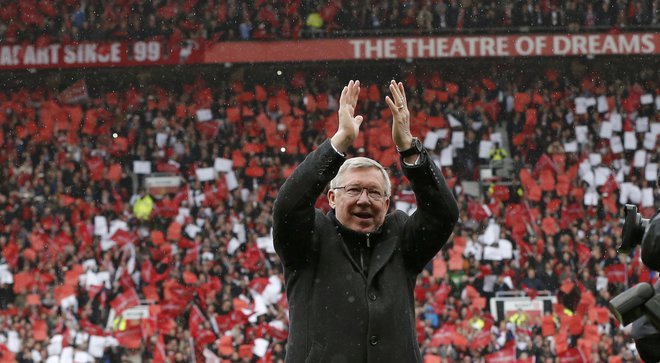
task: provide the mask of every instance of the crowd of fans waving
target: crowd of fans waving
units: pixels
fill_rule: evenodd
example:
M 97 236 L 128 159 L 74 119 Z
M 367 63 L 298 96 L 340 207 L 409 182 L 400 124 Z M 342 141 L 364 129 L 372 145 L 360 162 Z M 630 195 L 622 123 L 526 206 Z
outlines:
M 200 78 L 178 89 L 152 84 L 94 94 L 80 104 L 62 104 L 53 89 L 39 85 L 0 93 L 0 354 L 0 361 L 47 362 L 50 357 L 76 357 L 75 362 L 120 362 L 138 358 L 155 362 L 213 361 L 242 362 L 283 362 L 288 310 L 279 261 L 271 246 L 272 205 L 280 185 L 304 156 L 335 131 L 339 80 L 322 69 L 296 73 L 287 84 L 255 84 L 248 78 L 211 82 Z M 405 72 L 413 134 L 425 140 L 459 202 L 462 217 L 449 243 L 421 275 L 415 291 L 418 339 L 424 355 L 441 362 L 484 361 L 508 348 L 522 361 L 551 362 L 578 351 L 592 362 L 639 362 L 627 332 L 606 312 L 607 301 L 631 284 L 656 278 L 633 254 L 630 258 L 616 254 L 615 245 L 621 233 L 620 206 L 627 202 L 642 204 L 641 193 L 657 185 L 646 168 L 658 162 L 659 83 L 657 72 L 645 70 L 633 76 L 619 76 L 586 70 L 570 77 L 550 68 L 540 75 L 522 74 L 512 69 L 485 70 L 468 78 L 445 77 L 439 72 L 422 68 Z M 412 212 L 415 201 L 405 186 L 391 138 L 384 98 L 386 84 L 364 82 L 357 112 L 365 116 L 364 129 L 350 154 L 371 156 L 392 171 L 392 206 Z M 521 313 L 494 319 L 488 303 L 499 291 L 522 290 L 531 298 L 546 292 L 558 298 L 554 311 L 543 316 Z M 150 162 L 150 171 L 181 176 L 184 184 L 168 194 L 150 193 L 135 161 Z M 469 182 L 480 181 L 482 166 L 496 167 L 502 156 L 512 164 L 511 180 L 491 178 L 476 192 L 468 190 Z M 149 317 L 125 319 L 121 313 L 142 306 Z M 647 218 L 658 204 L 657 190 L 654 203 L 640 209 Z M 329 205 L 320 197 L 316 207 L 327 210 Z M 492 153 L 496 144 L 509 153 Z M 615 273 L 623 266 L 625 279 Z
M 462 32 L 498 32 L 523 29 L 549 31 L 623 30 L 644 27 L 656 28 L 660 22 L 660 0 L 507 0 L 503 1 L 439 0 L 408 1 L 390 0 L 359 1 L 333 0 L 329 1 L 299 0 L 288 1 L 272 0 L 248 1 L 226 0 L 199 0 L 195 1 L 165 0 L 154 1 L 134 0 L 112 1 L 105 0 L 71 1 L 6 1 L 0 11 L 0 43 L 34 43 L 42 45 L 60 42 L 157 39 L 178 42 L 184 39 L 202 41 L 294 39 L 362 35 L 436 34 Z

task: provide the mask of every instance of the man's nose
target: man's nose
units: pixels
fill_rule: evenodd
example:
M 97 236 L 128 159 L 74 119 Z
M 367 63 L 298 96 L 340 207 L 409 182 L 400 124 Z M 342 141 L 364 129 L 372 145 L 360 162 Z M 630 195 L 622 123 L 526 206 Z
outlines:
M 357 203 L 360 204 L 370 204 L 371 202 L 370 198 L 369 200 L 367 189 L 363 189 L 358 197 Z

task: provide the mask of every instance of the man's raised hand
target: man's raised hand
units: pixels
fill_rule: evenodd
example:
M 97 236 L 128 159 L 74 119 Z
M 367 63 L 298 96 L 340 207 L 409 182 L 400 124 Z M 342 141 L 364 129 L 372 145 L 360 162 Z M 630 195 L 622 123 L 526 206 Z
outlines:
M 390 83 L 389 88 L 393 98 L 387 95 L 385 100 L 391 110 L 393 118 L 392 131 L 392 137 L 393 141 L 399 150 L 406 150 L 411 147 L 413 137 L 410 130 L 410 113 L 407 106 L 407 101 L 403 85 L 400 81 L 398 85 L 393 79 Z
M 363 120 L 361 115 L 355 116 L 354 114 L 360 90 L 360 84 L 359 80 L 354 81 L 352 79 L 343 89 L 340 98 L 338 115 L 339 123 L 337 131 L 331 140 L 332 144 L 339 152 L 344 153 L 358 136 L 359 132 L 359 128 Z

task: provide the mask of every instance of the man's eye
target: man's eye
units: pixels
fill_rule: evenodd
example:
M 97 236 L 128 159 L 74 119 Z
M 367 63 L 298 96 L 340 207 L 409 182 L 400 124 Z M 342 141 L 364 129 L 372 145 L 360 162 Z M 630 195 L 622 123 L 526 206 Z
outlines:
M 351 195 L 357 195 L 361 193 L 362 189 L 354 187 L 347 189 L 347 193 Z
M 382 197 L 382 194 L 378 191 L 368 191 L 369 195 L 371 198 L 378 199 Z

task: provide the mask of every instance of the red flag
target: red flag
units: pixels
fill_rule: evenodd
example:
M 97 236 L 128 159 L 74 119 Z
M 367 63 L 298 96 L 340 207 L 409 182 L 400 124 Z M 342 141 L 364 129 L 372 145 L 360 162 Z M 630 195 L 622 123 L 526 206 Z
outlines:
M 181 284 L 176 283 L 171 285 L 168 289 L 171 295 L 171 300 L 176 301 L 181 301 L 186 303 L 194 298 L 195 288 L 193 287 L 182 286 Z
M 186 301 L 176 300 L 172 299 L 168 300 L 161 305 L 161 313 L 158 315 L 164 317 L 174 318 L 178 316 L 185 310 L 187 303 Z
M 122 331 L 115 332 L 114 334 L 120 345 L 126 348 L 133 349 L 137 349 L 141 347 L 142 341 L 142 333 L 140 325 L 135 325 L 128 328 Z
M 48 335 L 46 321 L 44 320 L 34 320 L 32 328 L 33 332 L 33 339 L 37 341 L 44 341 L 48 339 Z
M 486 363 L 499 363 L 514 362 L 516 359 L 515 348 L 513 345 L 503 349 L 497 352 L 489 354 L 485 356 Z
M 505 216 L 505 225 L 509 228 L 513 228 L 516 224 L 524 223 L 525 219 L 525 208 L 520 204 L 510 204 L 506 207 Z
M 202 347 L 213 342 L 217 340 L 217 336 L 216 335 L 212 330 L 208 329 L 204 329 L 200 331 L 199 331 L 197 335 L 194 339 L 196 345 Z
M 144 259 L 142 263 L 142 267 L 140 270 L 140 276 L 142 280 L 143 281 L 148 284 L 150 284 L 151 283 L 153 278 L 156 274 L 156 272 L 150 259 L 146 258 L 147 259 Z
M 255 244 L 251 244 L 253 245 L 248 246 L 246 250 L 238 255 L 238 259 L 242 266 L 246 268 L 251 271 L 255 271 L 258 267 L 261 261 L 262 257 L 261 251 Z
M 615 191 L 619 189 L 619 186 L 615 179 L 614 175 L 610 175 L 606 181 L 604 185 L 602 185 L 600 189 L 600 193 L 605 196 L 611 194 Z
M 274 338 L 272 339 L 283 341 L 287 339 L 288 335 L 288 331 L 279 329 L 279 328 L 272 324 L 268 324 L 270 325 L 267 325 L 267 331 L 270 336 Z
M 626 270 L 624 264 L 618 263 L 620 264 L 615 264 L 605 267 L 605 273 L 610 283 L 625 283 L 626 277 Z
M 91 157 L 87 159 L 87 166 L 89 170 L 89 177 L 91 180 L 98 181 L 102 180 L 104 177 L 104 163 L 102 158 L 94 156 L 96 157 Z
M 92 244 L 93 239 L 91 234 L 84 221 L 82 221 L 76 224 L 76 234 L 81 242 L 80 248 L 83 249 L 87 246 L 91 246 Z
M 203 329 L 204 325 L 207 321 L 207 320 L 202 313 L 197 305 L 194 305 L 191 309 L 189 316 L 189 327 L 191 335 L 195 340 L 199 332 Z
M 239 346 L 239 358 L 247 358 L 247 362 L 251 360 L 253 356 L 253 344 L 243 344 Z
M 30 287 L 34 282 L 34 277 L 33 273 L 25 271 L 26 272 L 20 272 L 14 275 L 13 280 L 14 278 L 14 282 L 13 289 L 14 293 L 20 294 L 24 293 L 28 291 Z
M 590 260 L 591 256 L 591 251 L 587 245 L 578 242 L 575 243 L 575 248 L 579 258 L 579 261 L 580 265 L 584 266 Z
M 431 347 L 437 347 L 443 345 L 450 345 L 452 342 L 452 338 L 456 331 L 452 326 L 447 326 L 438 330 L 431 338 L 429 345 Z
M 515 242 L 517 242 L 518 243 L 521 254 L 525 255 L 526 256 L 534 252 L 533 251 L 533 250 L 529 243 L 525 242 L 525 241 L 521 239 Z
M 549 170 L 555 173 L 556 175 L 558 172 L 558 168 L 556 164 L 554 162 L 547 154 L 543 154 L 539 159 L 534 167 L 533 174 L 533 175 L 536 179 L 539 175 L 541 171 L 545 170 Z
M 592 307 L 589 311 L 588 316 L 589 314 L 589 319 L 600 324 L 605 324 L 609 322 L 610 320 L 610 313 L 608 308 L 602 307 Z
M 197 347 L 202 347 L 210 343 L 214 342 L 217 338 L 214 332 L 209 329 L 205 328 L 205 325 L 208 321 L 204 316 L 198 306 L 194 305 L 191 309 L 189 317 L 189 327 L 191 335 Z
M 488 346 L 492 340 L 492 336 L 489 331 L 484 330 L 473 336 L 469 346 L 472 349 L 479 350 L 484 348 Z
M 2 254 L 10 266 L 10 267 L 15 268 L 18 262 L 19 252 L 19 248 L 17 244 L 13 242 L 13 240 L 6 244 L 2 250 Z
M 561 355 L 565 353 L 568 349 L 567 335 L 564 331 L 560 333 L 555 335 L 555 350 L 558 355 Z
M 119 315 L 125 310 L 131 307 L 139 305 L 140 301 L 135 289 L 128 289 L 114 298 L 110 303 L 111 307 L 114 309 L 116 314 Z
M 185 264 L 191 264 L 196 262 L 199 258 L 199 247 L 194 247 L 196 248 L 191 248 L 186 251 L 186 254 L 183 260 L 184 265 Z
M 567 279 L 563 281 L 560 287 L 560 291 L 566 294 L 570 294 L 570 293 L 573 289 L 575 287 L 575 283 L 570 280 Z
M 105 334 L 103 328 L 100 326 L 92 323 L 85 319 L 81 319 L 80 321 L 81 329 L 85 332 L 90 334 L 91 335 L 104 336 Z
M 581 294 L 581 298 L 577 308 L 576 309 L 576 314 L 583 315 L 587 315 L 592 307 L 595 307 L 596 302 L 595 298 L 591 292 L 589 291 L 583 291 Z
M 435 291 L 434 296 L 435 301 L 444 301 L 449 295 L 451 291 L 451 287 L 447 284 L 444 284 L 444 283 L 439 286 L 437 290 Z M 438 258 L 443 259 L 443 256 Z
M 84 101 L 89 99 L 89 97 L 86 84 L 84 80 L 80 80 L 71 85 L 65 89 L 59 94 L 59 98 L 60 102 L 67 104 L 73 104 Z
M 558 362 L 561 363 L 585 363 L 585 360 L 580 351 L 576 348 L 571 348 L 573 349 L 569 349 L 564 352 L 560 354 L 558 354 Z
M 134 233 L 130 232 L 120 229 L 118 229 L 111 237 L 110 239 L 116 243 L 121 247 L 129 243 L 135 244 L 138 240 L 138 236 Z
M 159 246 L 165 243 L 165 239 L 162 231 L 159 231 L 155 230 L 151 232 L 150 236 L 153 244 L 154 244 L 157 246 Z
M 154 350 L 152 363 L 165 363 L 166 359 L 165 344 L 164 345 L 163 335 L 159 333 L 157 340 Z
M 553 335 L 557 334 L 556 333 L 556 328 L 554 320 L 552 316 L 553 315 L 547 315 L 542 318 L 542 335 L 545 337 Z
M 13 353 L 9 350 L 5 344 L 0 344 L 0 362 L 4 363 L 7 362 L 15 362 L 15 357 Z
M 510 197 L 510 192 L 508 187 L 503 185 L 496 185 L 493 187 L 493 191 L 492 193 L 493 197 L 499 200 L 504 202 L 508 200 Z
M 182 228 L 181 224 L 180 224 L 176 222 L 172 222 L 168 228 L 167 231 L 167 240 L 178 242 L 181 238 L 181 228 Z
M 124 290 L 124 291 L 135 288 L 135 284 L 132 278 L 129 274 L 127 270 L 123 270 L 123 272 L 119 279 L 119 283 L 120 285 Z
M 216 321 L 218 328 L 222 331 L 230 330 L 235 326 L 245 324 L 248 320 L 249 317 L 241 311 L 235 310 L 228 314 L 220 315 L 216 315 Z
M 468 345 L 468 341 L 466 337 L 459 333 L 455 332 L 452 337 L 452 343 L 458 350 L 465 351 Z
M 525 285 L 522 285 L 522 290 L 528 295 L 531 300 L 533 300 L 538 296 L 538 292 L 536 289 L 529 287 Z
M 568 330 L 570 334 L 575 336 L 577 335 L 581 335 L 584 329 L 582 322 L 583 316 L 577 315 L 573 315 L 575 316 L 570 317 L 568 325 Z
M 470 218 L 474 219 L 479 222 L 483 221 L 484 219 L 488 218 L 489 214 L 488 213 L 484 208 L 482 204 L 477 202 L 469 201 L 468 204 L 468 214 Z
M 249 288 L 255 291 L 260 294 L 262 293 L 268 284 L 269 283 L 268 278 L 262 277 L 258 278 L 253 278 L 249 284 Z

